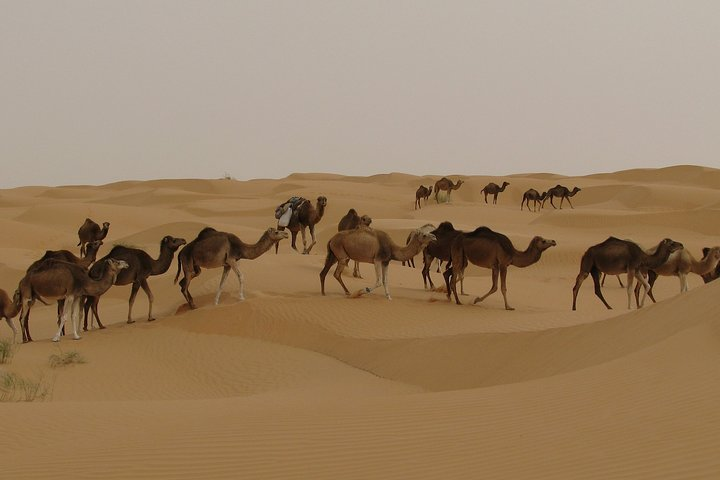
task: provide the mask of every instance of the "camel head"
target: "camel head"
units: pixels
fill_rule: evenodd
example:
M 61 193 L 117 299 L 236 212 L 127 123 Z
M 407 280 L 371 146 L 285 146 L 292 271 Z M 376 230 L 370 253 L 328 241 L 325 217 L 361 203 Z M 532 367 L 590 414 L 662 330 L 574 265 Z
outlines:
M 367 215 L 364 215 L 360 217 L 360 224 L 369 227 L 372 222 L 372 218 L 371 217 Z
M 547 239 L 537 236 L 533 238 L 531 243 L 535 246 L 542 252 L 553 246 L 557 245 L 556 241 L 551 239 Z
M 720 262 L 720 247 L 716 246 L 715 247 L 709 248 L 704 248 L 703 251 L 703 260 L 707 259 L 709 257 L 713 263 L 715 263 Z
M 170 248 L 169 249 L 174 252 L 179 248 L 187 243 L 185 239 L 173 237 L 168 235 L 163 238 L 161 242 L 161 248 L 164 247 Z
M 420 227 L 412 232 L 411 237 L 414 237 L 418 239 L 420 243 L 424 246 L 433 241 L 436 241 L 437 239 L 435 235 L 429 232 L 425 231 Z
M 457 183 L 455 184 L 456 186 L 456 188 L 458 188 L 464 183 L 462 179 L 458 179 Z
M 572 191 L 571 194 L 573 195 L 581 191 L 581 188 L 580 188 L 576 186 L 575 186 Z
M 670 253 L 677 251 L 684 248 L 683 244 L 679 242 L 676 242 L 669 238 L 664 238 L 658 246 L 658 250 L 663 248 L 667 248 Z
M 502 188 L 506 188 L 505 187 L 510 185 L 510 183 L 506 181 L 504 181 L 502 185 Z
M 431 194 L 433 190 L 433 186 L 431 184 L 428 189 L 428 194 Z
M 110 223 L 108 222 L 103 222 L 103 229 L 108 229 L 110 225 Z
M 93 251 L 97 252 L 102 245 L 103 245 L 103 241 L 101 240 L 95 240 L 87 243 L 86 247 L 86 251 Z
M 544 192 L 539 196 L 539 200 L 543 200 L 547 197 L 548 193 L 546 190 L 545 192 Z
M 287 239 L 289 236 L 287 232 L 283 230 L 279 230 L 273 227 L 267 229 L 265 233 L 272 241 L 277 243 L 283 239 Z
M 120 260 L 112 258 L 108 258 L 106 261 L 109 268 L 111 272 L 116 273 L 123 269 L 129 268 L 129 264 L 123 260 Z
M 318 208 L 323 207 L 325 207 L 327 204 L 327 198 L 323 196 L 319 196 L 317 199 L 317 202 Z

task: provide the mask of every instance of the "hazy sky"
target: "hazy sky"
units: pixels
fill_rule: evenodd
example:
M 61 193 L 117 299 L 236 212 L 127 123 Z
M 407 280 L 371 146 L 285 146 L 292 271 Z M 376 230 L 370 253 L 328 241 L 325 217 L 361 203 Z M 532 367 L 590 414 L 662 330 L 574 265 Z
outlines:
M 716 1 L 607 0 L 587 1 L 439 1 L 202 1 L 0 0 L 0 187 L 24 185 L 97 184 L 126 179 L 220 177 L 227 173 L 237 178 L 281 177 L 298 170 L 366 175 L 394 171 L 422 174 L 464 173 L 496 175 L 536 171 L 575 174 L 675 164 L 696 164 L 720 167 L 720 3 Z

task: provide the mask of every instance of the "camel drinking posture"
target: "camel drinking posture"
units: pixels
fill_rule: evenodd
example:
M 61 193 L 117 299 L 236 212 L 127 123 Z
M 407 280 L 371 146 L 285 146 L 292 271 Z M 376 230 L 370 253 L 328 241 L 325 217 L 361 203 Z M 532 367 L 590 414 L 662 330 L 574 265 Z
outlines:
M 426 203 L 431 194 L 433 190 L 433 186 L 427 187 L 421 185 L 417 190 L 415 196 L 415 209 L 421 209 L 421 204 L 420 199 L 424 199 Z
M 568 188 L 558 184 L 554 187 L 548 190 L 546 197 L 541 204 L 543 209 L 545 202 L 549 199 L 552 206 L 556 208 L 553 202 L 553 197 L 561 197 L 560 205 L 560 209 L 562 209 L 562 204 L 566 198 L 572 209 L 573 207 L 569 198 L 572 197 L 582 189 L 575 186 L 571 192 Z
M 0 319 L 4 318 L 13 332 L 13 339 L 17 334 L 17 330 L 12 320 L 20 312 L 21 306 L 20 290 L 16 290 L 12 299 L 12 301 L 8 295 L 4 290 L 0 289 Z
M 166 236 L 160 241 L 160 252 L 158 258 L 154 259 L 143 250 L 117 245 L 102 259 L 91 268 L 89 273 L 92 278 L 98 279 L 102 276 L 107 265 L 103 260 L 111 258 L 124 261 L 128 264 L 128 268 L 122 270 L 115 279 L 114 285 L 125 285 L 132 284 L 129 305 L 127 323 L 135 323 L 132 319 L 132 309 L 138 291 L 141 287 L 148 298 L 149 305 L 148 316 L 148 321 L 153 321 L 152 308 L 154 298 L 147 281 L 150 276 L 165 274 L 169 268 L 173 260 L 175 253 L 181 246 L 186 244 L 185 239 Z M 97 322 L 100 329 L 105 328 L 101 322 L 98 313 L 99 297 L 86 296 L 83 307 L 84 313 L 84 321 L 83 330 L 87 331 L 88 312 L 92 309 L 93 317 Z
M 301 233 L 303 244 L 303 254 L 309 254 L 311 250 L 316 243 L 315 232 L 315 225 L 320 222 L 324 214 L 327 203 L 327 198 L 323 196 L 318 196 L 315 207 L 308 199 L 302 202 L 293 213 L 289 223 L 287 227 L 278 227 L 278 231 L 287 228 L 291 233 L 291 247 L 297 251 L 296 240 L 298 232 Z M 305 228 L 309 229 L 312 241 L 310 245 L 307 246 Z M 278 245 L 276 242 L 275 248 L 276 255 L 278 251 Z
M 85 269 L 77 265 L 56 260 L 47 260 L 25 275 L 21 280 L 18 287 L 21 297 L 21 308 L 20 321 L 23 334 L 23 342 L 32 341 L 27 324 L 27 319 L 31 308 L 37 298 L 64 300 L 60 325 L 53 341 L 58 342 L 69 314 L 73 325 L 73 335 L 76 340 L 82 338 L 78 335 L 80 303 L 84 295 L 99 296 L 105 293 L 113 283 L 119 271 L 129 266 L 123 261 L 109 259 L 105 274 L 100 280 L 95 280 L 90 277 Z
M 633 284 L 636 278 L 644 286 L 646 295 L 651 288 L 642 275 L 642 271 L 657 268 L 667 261 L 671 253 L 683 248 L 683 245 L 668 238 L 662 240 L 658 245 L 651 256 L 635 243 L 629 240 L 622 240 L 614 237 L 610 237 L 603 242 L 587 249 L 581 260 L 580 270 L 573 288 L 573 302 L 572 309 L 576 311 L 576 298 L 581 285 L 588 275 L 592 276 L 596 294 L 607 308 L 611 309 L 610 305 L 606 302 L 602 294 L 600 282 L 600 274 L 604 273 L 612 275 L 627 274 L 627 283 L 628 309 L 631 309 L 631 300 L 633 289 Z M 639 305 L 643 305 L 645 294 L 643 298 Z
M 446 203 L 450 203 L 450 196 L 452 191 L 458 189 L 463 184 L 463 180 L 459 180 L 454 185 L 451 180 L 446 177 L 443 177 L 435 183 L 434 188 L 435 193 L 434 197 L 437 203 L 439 203 L 438 197 L 439 191 L 447 191 Z
M 201 268 L 224 268 L 214 302 L 216 306 L 219 302 L 220 296 L 229 271 L 233 270 L 239 280 L 239 299 L 244 301 L 243 284 L 243 276 L 238 267 L 239 259 L 255 259 L 267 251 L 281 240 L 288 238 L 288 233 L 269 227 L 255 244 L 246 244 L 235 235 L 231 233 L 218 231 L 208 226 L 199 232 L 198 236 L 192 241 L 183 247 L 178 254 L 178 270 L 174 281 L 177 283 L 182 269 L 183 277 L 180 281 L 181 291 L 191 309 L 197 308 L 189 291 L 189 283 L 201 273 Z
M 486 185 L 481 191 L 484 195 L 485 203 L 488 203 L 487 198 L 489 194 L 493 196 L 493 204 L 497 204 L 497 198 L 499 193 L 504 191 L 509 184 L 508 182 L 504 181 L 501 187 L 495 183 L 491 182 Z
M 418 253 L 431 241 L 435 240 L 434 235 L 419 230 L 415 230 L 408 245 L 402 247 L 394 243 L 387 233 L 379 230 L 357 228 L 357 229 L 338 232 L 327 243 L 327 255 L 324 267 L 320 273 L 321 293 L 325 296 L 325 278 L 333 264 L 338 263 L 333 276 L 339 282 L 346 294 L 350 294 L 342 279 L 341 275 L 343 270 L 351 259 L 361 262 L 374 264 L 376 272 L 376 283 L 374 287 L 365 289 L 361 292 L 368 293 L 380 286 L 384 286 L 386 299 L 391 300 L 388 284 L 388 265 L 391 260 L 407 261 Z
M 538 210 L 538 204 L 542 205 L 542 203 L 547 196 L 547 192 L 543 192 L 541 195 L 537 190 L 530 188 L 523 194 L 523 198 L 521 204 L 521 211 L 523 210 L 523 206 L 527 205 L 528 210 L 530 211 L 530 206 L 529 202 L 533 200 L 533 207 L 532 211 L 534 212 Z
M 355 209 L 351 208 L 345 216 L 338 222 L 338 231 L 351 230 L 362 226 L 369 227 L 372 222 L 372 218 L 367 215 L 359 216 Z M 359 269 L 359 262 L 354 261 L 353 277 L 358 278 L 362 278 Z
M 102 228 L 90 218 L 86 218 L 85 221 L 78 231 L 79 242 L 77 246 L 80 246 L 80 257 L 85 256 L 86 244 L 93 241 L 105 239 L 108 233 L 110 222 L 104 222 Z
M 508 266 L 512 265 L 522 268 L 529 266 L 539 261 L 543 252 L 557 243 L 553 240 L 549 240 L 538 236 L 533 238 L 525 251 L 516 250 L 509 238 L 486 227 L 480 227 L 470 233 L 462 233 L 456 237 L 451 246 L 452 260 L 452 268 L 447 270 L 444 274 L 447 288 L 447 296 L 450 300 L 450 293 L 453 293 L 457 304 L 461 304 L 457 294 L 457 282 L 463 279 L 465 270 L 469 263 L 482 267 L 492 269 L 492 287 L 484 296 L 476 298 L 473 303 L 477 303 L 482 301 L 497 290 L 497 281 L 499 276 L 506 310 L 515 310 L 508 305 L 507 297 L 506 278 Z

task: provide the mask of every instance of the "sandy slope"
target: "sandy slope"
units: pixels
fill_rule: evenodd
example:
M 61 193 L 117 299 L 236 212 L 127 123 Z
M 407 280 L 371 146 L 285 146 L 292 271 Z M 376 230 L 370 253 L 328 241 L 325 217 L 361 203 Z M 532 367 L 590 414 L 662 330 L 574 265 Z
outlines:
M 316 232 L 320 240 L 310 256 L 297 255 L 283 241 L 279 253 L 243 262 L 247 301 L 237 302 L 237 281 L 232 276 L 218 306 L 212 305 L 220 271 L 205 271 L 191 286 L 200 308 L 189 312 L 173 280 L 176 268 L 150 280 L 158 322 L 146 323 L 147 300 L 141 291 L 134 309 L 135 324 L 125 324 L 129 287 L 111 288 L 99 306 L 107 329 L 87 332 L 82 340 L 53 343 L 54 306 L 36 306 L 32 313 L 33 343 L 19 346 L 12 362 L 1 369 L 41 380 L 53 390 L 46 402 L 3 403 L 0 443 L 3 478 L 465 478 L 716 478 L 720 473 L 720 325 L 719 284 L 703 285 L 699 276 L 690 277 L 691 292 L 680 295 L 676 278 L 660 278 L 655 289 L 659 304 L 627 312 L 625 291 L 611 278 L 603 291 L 615 310 L 607 311 L 593 294 L 590 279 L 580 291 L 578 312 L 571 312 L 571 291 L 583 250 L 613 234 L 649 246 L 668 236 L 681 241 L 698 257 L 703 246 L 720 244 L 720 171 L 680 166 L 569 178 L 546 174 L 513 175 L 497 206 L 484 204 L 480 190 L 492 177 L 467 177 L 450 205 L 430 203 L 420 211 L 411 209 L 416 187 L 435 178 L 398 174 L 352 177 L 323 174 L 295 174 L 285 179 L 248 181 L 170 180 L 122 182 L 105 186 L 29 187 L 0 191 L 0 286 L 11 292 L 29 264 L 47 249 L 77 249 L 76 231 L 86 216 L 112 224 L 102 255 L 114 242 L 137 246 L 157 256 L 160 238 L 168 234 L 191 239 L 206 224 L 254 242 L 273 221 L 273 207 L 292 195 L 329 197 L 328 209 Z M 374 218 L 373 226 L 388 231 L 400 244 L 413 227 L 447 220 L 466 230 L 483 224 L 507 234 L 520 249 L 536 234 L 558 242 L 531 268 L 510 268 L 507 293 L 515 311 L 504 311 L 500 292 L 473 307 L 470 300 L 490 287 L 489 271 L 469 268 L 463 307 L 446 302 L 444 293 L 423 291 L 420 272 L 392 263 L 389 274 L 392 303 L 377 294 L 349 300 L 332 277 L 328 277 L 326 298 L 318 293 L 326 240 L 335 232 L 338 219 L 351 207 Z M 558 183 L 581 186 L 572 209 L 520 212 L 519 203 L 526 188 L 546 189 Z M 57 369 L 47 366 L 51 353 L 78 350 L 88 363 Z M 345 279 L 352 290 L 374 282 L 373 268 L 365 264 L 363 280 Z

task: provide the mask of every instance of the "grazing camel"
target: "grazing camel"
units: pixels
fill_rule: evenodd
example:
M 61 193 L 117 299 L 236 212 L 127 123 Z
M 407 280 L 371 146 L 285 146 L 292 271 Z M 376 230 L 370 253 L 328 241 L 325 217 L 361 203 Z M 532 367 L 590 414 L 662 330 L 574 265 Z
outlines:
M 213 304 L 218 305 L 223 286 L 230 270 L 234 270 L 239 282 L 239 299 L 244 301 L 243 284 L 243 276 L 238 267 L 239 259 L 247 259 L 251 260 L 257 258 L 283 239 L 289 238 L 287 232 L 282 231 L 269 227 L 255 244 L 246 244 L 235 235 L 231 233 L 218 231 L 210 227 L 201 230 L 195 239 L 183 247 L 178 254 L 178 269 L 174 282 L 177 283 L 182 269 L 183 277 L 180 281 L 181 291 L 191 309 L 197 308 L 189 289 L 190 282 L 201 273 L 201 268 L 223 268 L 221 279 Z
M 339 232 L 328 241 L 325 265 L 320 273 L 321 293 L 325 296 L 325 279 L 328 272 L 334 264 L 339 263 L 333 275 L 342 287 L 346 295 L 350 294 L 342 279 L 341 275 L 343 270 L 351 259 L 361 262 L 374 264 L 376 272 L 376 283 L 374 287 L 368 287 L 358 293 L 368 293 L 380 286 L 384 286 L 386 298 L 391 300 L 388 284 L 388 265 L 391 260 L 406 261 L 417 254 L 430 242 L 435 240 L 435 236 L 417 229 L 413 232 L 410 243 L 403 247 L 395 244 L 386 232 L 371 229 L 357 228 L 358 229 Z
M 17 316 L 21 309 L 21 299 L 19 290 L 15 290 L 12 300 L 4 290 L 0 289 L 0 319 L 4 318 L 13 332 L 13 341 L 17 334 L 17 330 L 12 320 L 16 316 Z
M 435 183 L 434 188 L 435 193 L 434 197 L 437 203 L 439 204 L 438 195 L 441 190 L 447 191 L 446 203 L 450 203 L 450 196 L 452 191 L 458 189 L 463 184 L 463 180 L 459 179 L 455 184 L 449 179 L 447 177 L 443 177 Z
M 152 309 L 154 298 L 147 281 L 149 277 L 164 274 L 169 269 L 174 257 L 175 253 L 181 246 L 186 244 L 185 239 L 166 236 L 160 241 L 160 252 L 158 258 L 154 259 L 143 250 L 121 246 L 116 246 L 102 259 L 91 268 L 89 273 L 92 278 L 97 279 L 102 277 L 107 264 L 101 260 L 111 258 L 125 261 L 129 267 L 120 272 L 113 283 L 118 286 L 132 284 L 129 305 L 127 323 L 135 323 L 132 319 L 132 310 L 138 290 L 142 288 L 148 298 L 149 305 L 148 316 L 148 321 L 155 320 L 152 313 Z M 105 328 L 101 322 L 98 313 L 99 297 L 86 296 L 83 304 L 84 318 L 83 330 L 87 332 L 88 314 L 91 308 L 93 317 L 97 322 L 100 329 Z M 93 323 L 91 318 L 91 329 Z
M 499 193 L 504 191 L 509 184 L 508 182 L 504 181 L 502 186 L 498 186 L 498 185 L 492 182 L 488 183 L 481 191 L 484 195 L 484 199 L 486 204 L 488 203 L 487 198 L 489 194 L 493 196 L 493 204 L 497 204 L 497 198 Z
M 720 277 L 720 263 L 715 269 L 705 274 L 701 275 L 705 284 L 715 280 Z M 708 246 L 702 249 L 703 254 L 703 258 L 707 257 L 707 256 L 711 249 Z
M 530 212 L 530 207 L 529 202 L 533 200 L 533 212 L 539 211 L 538 204 L 542 205 L 542 203 L 545 199 L 547 195 L 547 192 L 543 192 L 541 195 L 537 190 L 530 188 L 523 194 L 523 198 L 521 204 L 521 212 L 525 204 Z
M 299 231 L 301 234 L 304 248 L 302 254 L 309 254 L 311 250 L 316 243 L 315 232 L 315 225 L 320 222 L 324 214 L 327 203 L 327 198 L 323 196 L 319 196 L 315 206 L 308 200 L 304 200 L 293 213 L 289 223 L 287 227 L 278 226 L 277 229 L 281 231 L 287 228 L 291 233 L 291 247 L 297 251 L 296 240 Z M 306 235 L 305 231 L 306 227 L 309 229 L 312 241 L 308 247 L 306 240 Z M 275 253 L 278 253 L 279 244 L 275 243 Z
M 451 246 L 456 237 L 463 232 L 455 229 L 451 222 L 443 221 L 436 229 L 431 232 L 437 239 L 429 243 L 423 251 L 423 266 L 422 273 L 424 288 L 428 289 L 428 283 L 430 289 L 434 289 L 435 287 L 429 274 L 433 259 L 437 259 L 439 263 L 443 261 L 446 262 L 446 271 L 452 267 L 452 263 Z M 461 295 L 465 295 L 464 286 L 464 282 L 461 278 Z
M 432 232 L 436 227 L 432 224 L 426 224 L 418 229 L 424 232 L 428 233 Z M 402 261 L 403 266 L 407 265 L 415 269 L 415 264 L 414 257 L 413 257 L 406 261 Z M 409 244 L 415 231 L 411 231 L 408 235 L 406 239 L 406 245 Z
M 86 244 L 93 241 L 105 239 L 108 233 L 110 222 L 104 222 L 102 228 L 96 223 L 89 218 L 86 218 L 85 221 L 78 231 L 79 241 L 78 246 L 80 246 L 80 257 L 85 256 Z
M 497 290 L 497 280 L 500 275 L 501 288 L 506 310 L 515 310 L 508 305 L 507 297 L 506 278 L 508 266 L 512 265 L 522 268 L 529 266 L 539 261 L 543 252 L 549 248 L 556 245 L 555 241 L 536 236 L 530 242 L 525 252 L 516 250 L 509 238 L 486 227 L 480 227 L 470 233 L 460 233 L 453 242 L 451 248 L 452 267 L 444 272 L 447 289 L 447 296 L 449 300 L 451 291 L 454 295 L 457 304 L 461 304 L 457 294 L 457 282 L 463 279 L 465 270 L 469 263 L 482 267 L 492 269 L 492 287 L 484 296 L 475 298 L 474 304 L 482 301 Z
M 656 268 L 666 262 L 671 253 L 683 248 L 683 245 L 668 238 L 662 240 L 658 245 L 651 256 L 635 243 L 629 240 L 622 240 L 611 236 L 603 242 L 587 249 L 581 260 L 580 270 L 573 288 L 573 301 L 572 310 L 576 310 L 576 298 L 581 285 L 588 275 L 592 276 L 596 294 L 607 308 L 611 309 L 610 305 L 606 302 L 602 294 L 600 282 L 600 274 L 605 273 L 613 275 L 627 273 L 627 281 L 628 309 L 630 309 L 633 286 L 635 279 L 642 283 L 645 289 L 645 295 L 651 288 L 642 275 L 643 271 Z M 639 306 L 644 304 L 644 294 Z
M 359 216 L 355 209 L 351 208 L 345 216 L 338 222 L 338 231 L 351 230 L 362 226 L 369 227 L 372 222 L 372 218 L 367 215 Z M 359 262 L 354 261 L 353 277 L 358 278 L 362 278 L 359 269 Z
M 427 187 L 421 185 L 417 190 L 415 196 L 416 196 L 415 201 L 415 209 L 421 209 L 421 204 L 420 199 L 424 199 L 426 203 L 431 194 L 433 190 L 433 186 Z
M 81 339 L 78 333 L 80 302 L 84 295 L 99 296 L 105 293 L 112 285 L 119 271 L 129 266 L 125 262 L 112 259 L 106 260 L 108 266 L 103 277 L 98 280 L 94 280 L 88 275 L 87 271 L 78 265 L 51 259 L 44 262 L 35 269 L 27 273 L 21 280 L 18 287 L 21 297 L 21 309 L 20 320 L 24 343 L 32 341 L 27 324 L 27 318 L 35 300 L 41 297 L 48 299 L 64 299 L 63 308 L 60 325 L 53 341 L 58 342 L 68 316 L 72 319 L 74 339 Z
M 561 199 L 559 208 L 562 209 L 563 200 L 567 199 L 572 209 L 573 207 L 569 198 L 572 197 L 582 189 L 575 186 L 571 192 L 568 188 L 558 184 L 554 187 L 548 190 L 545 198 L 542 203 L 541 207 L 544 208 L 545 202 L 549 199 L 552 206 L 556 208 L 553 202 L 553 197 L 560 197 Z

